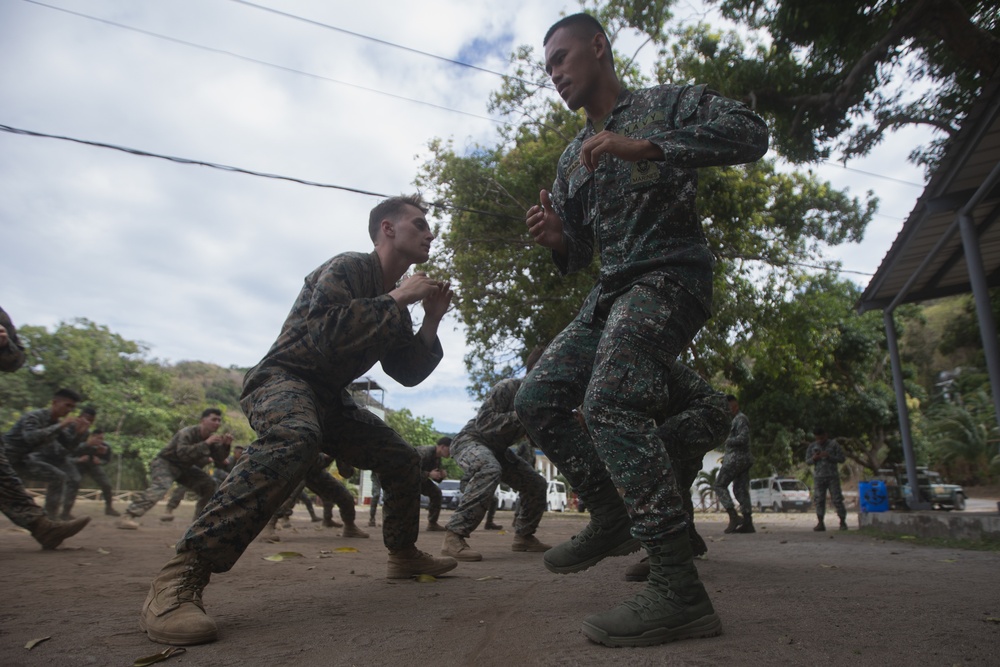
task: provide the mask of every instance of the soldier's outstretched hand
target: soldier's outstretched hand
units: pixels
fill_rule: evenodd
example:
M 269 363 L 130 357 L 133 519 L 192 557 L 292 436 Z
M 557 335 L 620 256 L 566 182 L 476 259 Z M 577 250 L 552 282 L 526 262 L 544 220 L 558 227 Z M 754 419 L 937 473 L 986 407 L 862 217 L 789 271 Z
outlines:
M 449 282 L 439 282 L 439 289 L 427 296 L 422 301 L 422 305 L 426 316 L 435 319 L 440 320 L 447 311 L 453 296 L 453 292 Z

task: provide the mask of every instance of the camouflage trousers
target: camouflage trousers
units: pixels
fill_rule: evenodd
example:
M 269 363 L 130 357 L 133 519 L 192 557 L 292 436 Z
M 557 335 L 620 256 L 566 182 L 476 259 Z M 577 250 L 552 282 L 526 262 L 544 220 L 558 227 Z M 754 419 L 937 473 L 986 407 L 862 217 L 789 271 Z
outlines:
M 699 302 L 679 286 L 668 283 L 657 289 L 638 284 L 613 302 L 606 315 L 597 312 L 589 323 L 579 316 L 555 338 L 525 380 L 515 400 L 515 409 L 531 440 L 538 444 L 585 501 L 610 483 L 621 489 L 632 523 L 632 535 L 644 542 L 656 541 L 686 529 L 686 516 L 675 474 L 664 443 L 656 432 L 656 420 L 667 412 L 668 378 L 671 367 L 706 319 Z M 580 405 L 587 429 L 578 423 L 572 412 Z
M 246 389 L 240 404 L 258 438 L 246 450 L 208 505 L 177 545 L 178 553 L 193 551 L 216 572 L 228 571 L 310 470 L 321 450 L 340 461 L 377 472 L 387 493 L 384 508 L 383 541 L 390 551 L 402 550 L 417 543 L 419 521 L 419 473 L 417 452 L 402 437 L 371 412 L 353 405 L 346 405 L 340 394 L 320 393 L 303 380 L 289 374 L 275 372 Z
M 479 525 L 495 500 L 495 491 L 501 481 L 520 493 L 517 513 L 514 522 L 515 534 L 527 536 L 535 533 L 545 509 L 546 480 L 526 462 L 509 449 L 499 457 L 488 447 L 480 443 L 468 441 L 452 449 L 453 459 L 462 468 L 468 481 L 460 503 L 447 525 L 447 530 L 467 538 Z
M 62 513 L 68 514 L 74 505 L 81 480 L 80 474 L 74 463 L 67 458 L 56 460 L 44 457 L 40 452 L 33 452 L 26 457 L 24 464 L 24 471 L 27 478 L 47 482 L 44 505 L 44 511 L 51 518 L 57 518 L 62 506 Z
M 681 412 L 670 416 L 663 420 L 657 430 L 657 434 L 663 443 L 674 470 L 685 513 L 692 524 L 694 511 L 691 490 L 703 465 L 703 458 L 706 453 L 718 447 L 725 439 L 730 427 L 730 421 L 727 399 L 720 394 L 710 400 L 706 399 L 697 405 L 688 407 Z
M 376 474 L 372 474 L 371 477 L 372 487 L 371 494 L 370 519 L 373 523 L 375 520 L 382 492 L 381 484 Z
M 4 448 L 0 444 L 0 511 L 19 527 L 30 528 L 45 515 L 43 509 L 36 504 L 33 499 L 25 490 L 22 482 L 8 460 Z
M 817 515 L 821 520 L 825 516 L 826 506 L 826 498 L 828 490 L 837 514 L 840 519 L 845 519 L 847 514 L 839 477 L 816 477 L 814 480 L 814 496 L 815 510 Z
M 83 475 L 89 475 L 101 490 L 103 498 L 106 504 L 112 503 L 112 487 L 103 465 L 92 463 L 81 463 L 77 462 L 75 465 L 82 479 Z
M 295 504 L 304 498 L 311 506 L 311 502 L 303 491 L 307 488 L 315 493 L 323 503 L 324 508 L 337 506 L 344 521 L 354 524 L 356 517 L 355 498 L 343 483 L 339 481 L 328 472 L 322 462 L 318 461 L 309 471 L 306 477 L 295 489 L 289 497 L 281 506 L 278 512 L 279 516 L 291 516 Z
M 733 485 L 733 492 L 743 514 L 749 514 L 752 510 L 749 491 L 750 473 L 754 460 L 750 452 L 736 451 L 730 451 L 725 454 L 715 482 L 714 489 L 723 507 L 728 510 L 736 508 L 728 489 L 729 485 Z
M 178 465 L 157 457 L 151 461 L 149 466 L 150 486 L 131 502 L 125 512 L 131 517 L 141 517 L 166 496 L 175 482 L 198 494 L 196 509 L 203 508 L 217 487 L 211 477 L 199 467 L 187 465 Z

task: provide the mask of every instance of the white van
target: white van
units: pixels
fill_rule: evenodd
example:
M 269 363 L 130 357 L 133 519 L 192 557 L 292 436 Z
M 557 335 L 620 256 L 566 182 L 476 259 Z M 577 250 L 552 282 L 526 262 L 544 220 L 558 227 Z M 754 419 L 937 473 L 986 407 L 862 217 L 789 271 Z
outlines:
M 548 481 L 547 498 L 547 510 L 561 512 L 565 510 L 567 503 L 566 487 L 563 482 L 555 480 Z
M 497 501 L 497 508 L 500 510 L 509 510 L 514 508 L 520 495 L 503 482 L 497 485 L 495 493 L 495 497 Z
M 758 511 L 770 509 L 776 512 L 786 512 L 792 509 L 804 512 L 810 509 L 812 505 L 809 489 L 804 483 L 794 478 L 783 477 L 756 478 L 750 481 L 750 497 L 751 505 Z

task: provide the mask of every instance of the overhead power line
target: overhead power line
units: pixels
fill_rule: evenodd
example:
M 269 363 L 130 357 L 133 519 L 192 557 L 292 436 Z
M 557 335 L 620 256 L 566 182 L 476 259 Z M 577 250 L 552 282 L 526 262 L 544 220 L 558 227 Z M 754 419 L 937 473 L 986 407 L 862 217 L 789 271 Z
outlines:
M 35 0 L 22 0 L 27 3 L 61 12 L 114 27 L 134 32 L 158 39 L 216 54 L 223 55 L 271 68 L 358 89 L 377 94 L 479 119 L 505 126 L 511 125 L 502 120 L 425 101 L 356 84 L 262 60 L 230 51 L 193 42 L 71 10 Z
M 244 0 L 230 0 L 231 2 L 274 14 L 362 39 L 455 65 L 472 69 L 491 74 L 507 79 L 514 80 L 535 87 L 548 88 L 554 90 L 554 86 L 538 83 L 472 64 L 416 49 L 378 38 L 366 35 L 290 13 Z
M 118 151 L 138 156 L 161 159 L 181 164 L 201 166 L 224 171 L 271 179 L 287 181 L 307 186 L 338 190 L 375 197 L 386 198 L 392 195 L 346 186 L 325 183 L 294 177 L 242 168 L 234 166 L 194 159 L 166 155 L 118 145 L 28 130 L 0 124 L 0 131 L 18 135 L 54 139 Z M 493 217 L 510 219 L 514 216 L 456 206 L 442 201 L 429 202 L 432 207 L 464 212 Z

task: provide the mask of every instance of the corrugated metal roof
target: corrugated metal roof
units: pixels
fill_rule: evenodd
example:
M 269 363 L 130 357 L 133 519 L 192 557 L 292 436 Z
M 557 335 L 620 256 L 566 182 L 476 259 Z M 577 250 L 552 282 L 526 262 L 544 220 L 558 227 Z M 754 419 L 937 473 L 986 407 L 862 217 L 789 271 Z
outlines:
M 1000 79 L 994 78 L 969 113 L 960 131 L 949 144 L 944 157 L 857 305 L 859 312 L 885 308 L 894 303 L 910 303 L 972 291 L 957 221 L 959 211 L 968 204 L 986 181 L 993 178 L 995 184 L 986 192 L 981 192 L 979 202 L 969 211 L 977 229 L 980 252 L 989 287 L 1000 286 L 1000 187 L 995 178 L 1000 169 Z

